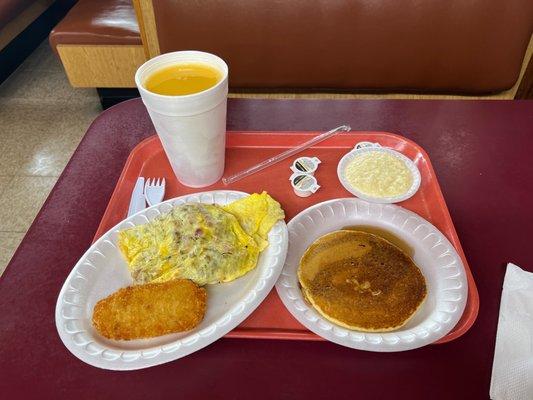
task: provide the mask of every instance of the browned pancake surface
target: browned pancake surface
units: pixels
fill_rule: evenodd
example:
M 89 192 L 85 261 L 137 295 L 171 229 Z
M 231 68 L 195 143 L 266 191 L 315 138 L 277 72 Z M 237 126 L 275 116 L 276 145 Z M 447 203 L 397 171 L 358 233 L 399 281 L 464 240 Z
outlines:
M 341 230 L 324 235 L 312 244 L 301 259 L 298 275 L 304 295 L 315 308 L 328 319 L 342 326 L 363 331 L 389 331 L 403 326 L 422 304 L 427 294 L 425 279 L 416 265 L 404 252 L 389 242 L 373 234 L 357 231 Z

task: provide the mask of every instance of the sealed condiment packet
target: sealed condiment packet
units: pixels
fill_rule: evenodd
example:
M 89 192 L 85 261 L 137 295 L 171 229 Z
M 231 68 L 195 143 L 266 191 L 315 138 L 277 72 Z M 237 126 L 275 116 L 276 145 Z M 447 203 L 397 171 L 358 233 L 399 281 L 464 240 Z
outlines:
M 290 168 L 294 173 L 305 174 L 313 174 L 317 170 L 318 166 L 322 161 L 316 157 L 298 157 L 293 163 Z
M 363 142 L 358 142 L 354 147 L 355 150 L 362 149 L 360 148 L 377 147 L 381 147 L 381 145 L 379 143 L 375 142 L 361 141 Z
M 315 177 L 311 175 L 305 174 L 294 173 L 290 178 L 291 185 L 296 195 L 300 197 L 307 197 L 316 192 L 320 187 Z

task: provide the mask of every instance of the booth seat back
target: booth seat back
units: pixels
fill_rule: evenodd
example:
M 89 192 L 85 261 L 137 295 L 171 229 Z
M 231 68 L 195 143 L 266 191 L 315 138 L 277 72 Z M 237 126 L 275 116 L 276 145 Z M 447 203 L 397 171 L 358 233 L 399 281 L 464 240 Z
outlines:
M 533 0 L 458 0 L 436 1 L 410 0 L 234 0 L 230 1 L 206 0 L 201 1 L 135 0 L 143 22 L 143 40 L 149 56 L 177 50 L 196 49 L 217 54 L 228 62 L 230 70 L 230 84 L 231 88 L 292 89 L 318 90 L 325 89 L 378 92 L 401 92 L 483 94 L 497 93 L 512 87 L 517 80 L 533 29 Z

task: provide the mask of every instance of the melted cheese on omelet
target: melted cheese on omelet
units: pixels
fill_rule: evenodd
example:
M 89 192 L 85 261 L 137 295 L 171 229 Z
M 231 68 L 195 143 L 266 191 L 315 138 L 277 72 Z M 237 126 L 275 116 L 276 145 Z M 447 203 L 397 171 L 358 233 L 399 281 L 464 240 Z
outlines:
M 135 283 L 162 282 L 177 278 L 190 279 L 200 285 L 231 281 L 252 270 L 257 264 L 259 254 L 268 244 L 267 240 L 268 232 L 278 220 L 284 218 L 284 213 L 279 204 L 264 192 L 260 195 L 254 194 L 224 207 L 198 203 L 190 203 L 174 207 L 170 213 L 158 217 L 149 223 L 124 230 L 119 233 L 119 247 L 128 262 L 128 267 Z

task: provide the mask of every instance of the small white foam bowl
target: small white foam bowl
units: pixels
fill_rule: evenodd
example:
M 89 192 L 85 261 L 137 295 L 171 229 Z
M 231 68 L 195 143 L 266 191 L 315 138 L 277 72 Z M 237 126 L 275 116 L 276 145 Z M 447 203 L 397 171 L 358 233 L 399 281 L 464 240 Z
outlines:
M 400 152 L 388 148 L 380 147 L 366 147 L 350 151 L 349 153 L 345 154 L 338 164 L 337 171 L 338 177 L 343 187 L 355 196 L 366 201 L 383 204 L 400 202 L 408 199 L 414 195 L 419 189 L 421 182 L 421 177 L 420 172 L 414 162 Z M 346 169 L 351 161 L 362 154 L 371 152 L 376 152 L 387 153 L 393 156 L 403 162 L 412 174 L 413 180 L 411 187 L 404 193 L 398 196 L 386 197 L 379 197 L 371 196 L 360 191 L 350 184 L 345 174 Z

